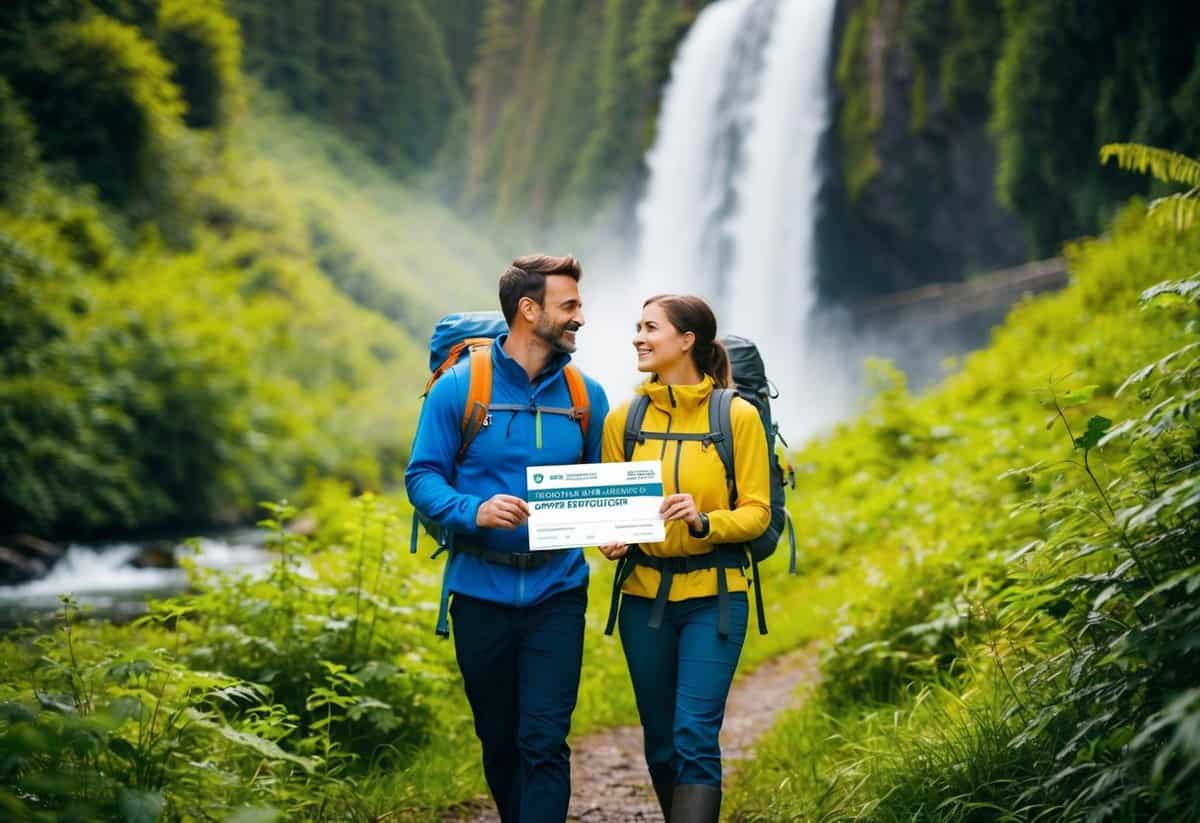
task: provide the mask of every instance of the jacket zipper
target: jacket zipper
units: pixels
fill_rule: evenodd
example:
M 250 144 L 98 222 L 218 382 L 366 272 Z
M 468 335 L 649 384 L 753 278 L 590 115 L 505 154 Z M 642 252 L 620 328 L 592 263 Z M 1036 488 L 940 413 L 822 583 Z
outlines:
M 679 475 L 680 471 L 680 464 L 683 441 L 676 441 L 677 445 L 674 472 L 675 491 L 679 494 L 680 488 L 680 479 Z
M 673 422 L 673 418 L 669 412 L 664 411 L 664 413 L 667 417 L 667 425 L 664 434 L 669 434 L 671 431 L 671 427 Z M 662 445 L 660 453 L 660 461 L 665 460 L 665 454 L 669 443 L 668 439 L 664 439 Z

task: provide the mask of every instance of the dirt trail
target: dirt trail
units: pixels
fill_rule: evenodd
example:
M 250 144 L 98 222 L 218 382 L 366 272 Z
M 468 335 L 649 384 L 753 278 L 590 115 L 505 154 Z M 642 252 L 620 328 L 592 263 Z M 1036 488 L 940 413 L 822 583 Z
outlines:
M 572 795 L 568 820 L 574 823 L 628 823 L 632 821 L 660 821 L 661 817 L 643 760 L 641 727 L 635 726 L 603 730 L 575 740 L 572 746 Z M 815 680 L 817 676 L 816 655 L 810 650 L 800 650 L 769 661 L 735 683 L 729 698 L 721 739 L 726 779 L 735 767 L 737 760 L 750 754 L 755 741 L 770 728 L 780 713 L 797 705 L 801 698 L 796 693 L 801 684 Z M 481 803 L 478 807 L 446 819 L 459 823 L 500 823 L 492 806 Z

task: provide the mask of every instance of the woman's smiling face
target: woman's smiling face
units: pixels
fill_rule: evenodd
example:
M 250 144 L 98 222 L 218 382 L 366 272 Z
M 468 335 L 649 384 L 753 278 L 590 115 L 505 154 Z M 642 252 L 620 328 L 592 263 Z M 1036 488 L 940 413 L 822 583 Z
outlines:
M 642 313 L 633 342 L 637 355 L 637 368 L 640 372 L 657 373 L 670 370 L 672 366 L 687 357 L 695 341 L 695 335 L 691 332 L 682 333 L 670 323 L 664 310 L 658 303 L 651 303 L 643 307 Z

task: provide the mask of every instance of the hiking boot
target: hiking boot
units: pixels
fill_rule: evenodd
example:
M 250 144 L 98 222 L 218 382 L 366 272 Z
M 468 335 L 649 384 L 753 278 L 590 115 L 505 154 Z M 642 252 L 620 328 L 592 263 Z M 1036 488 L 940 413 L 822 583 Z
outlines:
M 718 823 L 721 803 L 721 791 L 719 787 L 698 784 L 676 785 L 672 798 L 670 823 Z

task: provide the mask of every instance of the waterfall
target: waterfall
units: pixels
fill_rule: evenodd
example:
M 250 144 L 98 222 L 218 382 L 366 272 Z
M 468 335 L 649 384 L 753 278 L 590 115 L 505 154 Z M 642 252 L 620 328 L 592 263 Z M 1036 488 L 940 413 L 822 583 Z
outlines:
M 656 140 L 647 157 L 649 180 L 638 213 L 640 240 L 637 261 L 621 290 L 620 342 L 626 349 L 642 298 L 664 291 L 699 294 L 714 306 L 722 334 L 739 334 L 757 341 L 782 399 L 775 405 L 785 433 L 804 438 L 846 414 L 850 406 L 850 364 L 821 348 L 810 329 L 816 303 L 815 221 L 820 179 L 817 148 L 830 120 L 826 77 L 836 0 L 721 0 L 707 7 L 695 22 L 677 53 L 658 122 Z M 610 297 L 599 315 L 606 324 L 615 319 Z M 614 374 L 611 364 L 600 368 L 601 378 Z M 630 384 L 629 365 L 623 365 L 625 385 Z

